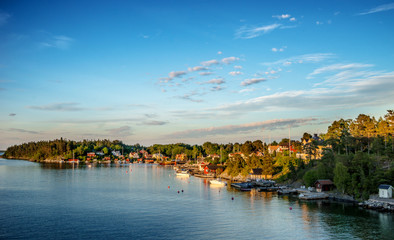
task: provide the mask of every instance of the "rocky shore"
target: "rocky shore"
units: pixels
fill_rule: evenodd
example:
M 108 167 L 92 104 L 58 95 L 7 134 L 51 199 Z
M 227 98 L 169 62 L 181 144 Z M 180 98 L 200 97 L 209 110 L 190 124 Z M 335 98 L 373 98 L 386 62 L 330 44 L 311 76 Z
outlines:
M 374 199 L 372 198 L 368 200 L 363 202 L 361 202 L 357 205 L 366 209 L 370 209 L 385 212 L 394 212 L 394 199 L 388 199 L 376 198 Z

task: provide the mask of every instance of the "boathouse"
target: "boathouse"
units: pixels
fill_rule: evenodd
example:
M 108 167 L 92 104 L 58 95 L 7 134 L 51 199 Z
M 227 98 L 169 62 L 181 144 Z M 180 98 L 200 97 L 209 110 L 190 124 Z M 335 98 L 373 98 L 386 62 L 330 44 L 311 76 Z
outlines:
M 380 186 L 379 184 L 379 198 L 392 198 L 393 187 L 390 185 L 385 184 L 381 184 Z
M 317 180 L 314 185 L 315 185 L 316 191 L 319 192 L 329 191 L 333 190 L 334 186 L 334 183 L 330 180 Z
M 204 168 L 204 174 L 208 174 L 213 173 L 215 174 L 217 171 L 217 169 L 221 169 L 223 172 L 223 168 L 225 167 L 216 165 L 210 164 L 208 166 L 207 164 Z
M 254 168 L 253 170 L 252 168 L 249 174 L 249 178 L 253 180 L 262 179 L 263 177 L 263 172 L 262 168 Z

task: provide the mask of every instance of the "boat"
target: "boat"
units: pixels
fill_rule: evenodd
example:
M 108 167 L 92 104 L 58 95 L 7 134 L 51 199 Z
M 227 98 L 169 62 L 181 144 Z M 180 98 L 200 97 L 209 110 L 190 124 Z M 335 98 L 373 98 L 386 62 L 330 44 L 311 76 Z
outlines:
M 177 172 L 176 171 L 176 176 L 181 177 L 190 177 L 190 175 L 187 170 L 182 170 Z
M 226 186 L 227 184 L 226 182 L 222 181 L 219 179 L 213 179 L 215 180 L 211 180 L 209 181 L 211 185 L 220 186 Z
M 252 187 L 253 189 L 253 184 L 249 182 L 243 182 L 241 183 L 232 183 L 231 186 L 235 188 L 240 190 L 241 191 L 251 191 Z

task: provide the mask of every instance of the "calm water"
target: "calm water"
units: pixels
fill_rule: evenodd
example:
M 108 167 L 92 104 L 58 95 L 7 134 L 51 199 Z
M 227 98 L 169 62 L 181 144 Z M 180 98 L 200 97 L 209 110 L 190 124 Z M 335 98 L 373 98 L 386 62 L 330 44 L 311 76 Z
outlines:
M 0 159 L 0 239 L 69 239 L 78 238 L 107 239 L 111 238 L 124 239 L 393 239 L 394 229 L 394 216 L 386 213 L 380 213 L 360 209 L 351 205 L 326 202 L 304 202 L 295 198 L 281 197 L 271 193 L 239 192 L 229 188 L 212 188 L 206 180 L 192 177 L 188 179 L 176 177 L 172 168 L 153 165 L 136 164 L 87 167 L 83 165 L 76 166 L 68 165 L 47 165 L 15 160 Z

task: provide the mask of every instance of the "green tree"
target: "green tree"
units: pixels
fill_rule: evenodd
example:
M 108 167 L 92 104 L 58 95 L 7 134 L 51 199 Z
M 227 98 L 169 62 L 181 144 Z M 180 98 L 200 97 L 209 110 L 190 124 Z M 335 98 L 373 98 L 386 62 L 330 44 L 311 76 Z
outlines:
M 345 193 L 346 190 L 350 180 L 350 175 L 348 172 L 348 171 L 347 167 L 340 162 L 338 162 L 335 167 L 334 172 L 334 184 L 336 185 L 337 189 L 341 191 L 343 193 Z
M 305 173 L 305 174 L 303 178 L 303 180 L 306 186 L 314 186 L 314 184 L 318 179 L 317 175 L 316 170 L 314 170 L 312 169 Z

